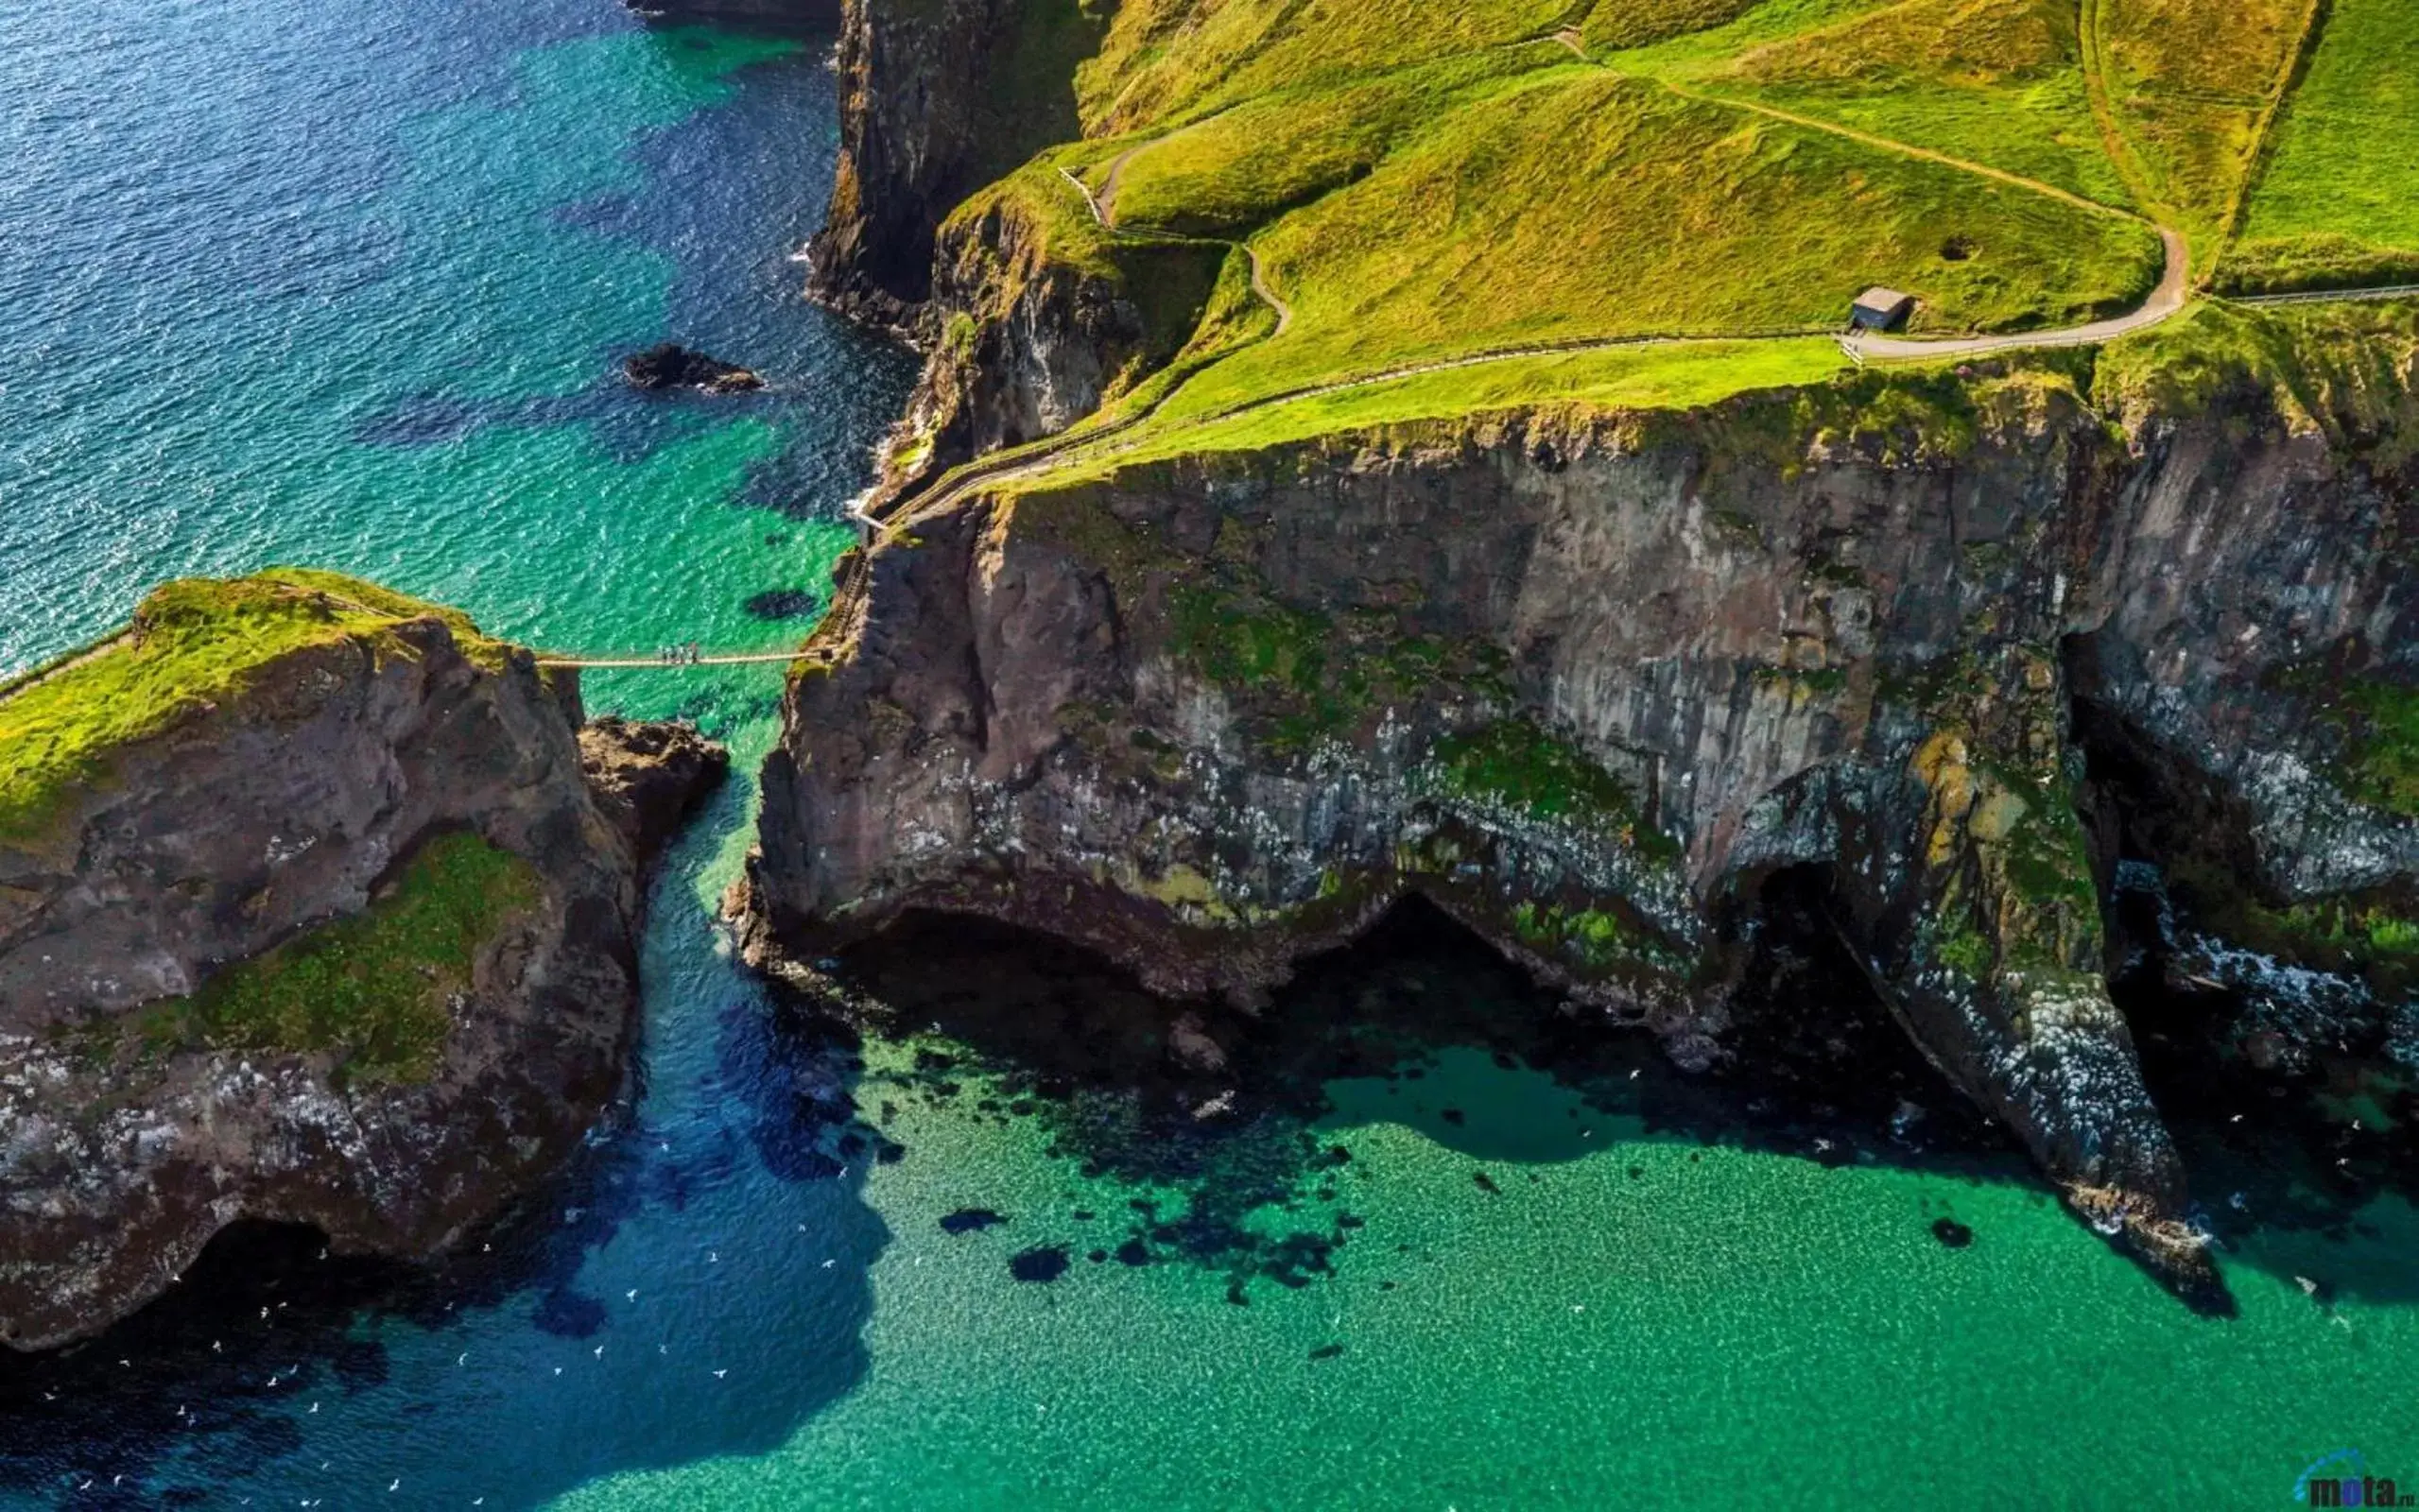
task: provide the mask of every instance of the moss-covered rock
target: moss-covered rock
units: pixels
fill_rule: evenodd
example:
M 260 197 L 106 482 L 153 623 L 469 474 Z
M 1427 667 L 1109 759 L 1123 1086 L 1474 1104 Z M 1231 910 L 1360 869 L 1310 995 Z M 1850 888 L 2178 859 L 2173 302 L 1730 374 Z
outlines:
M 42 1348 L 102 1327 L 156 1295 L 224 1224 L 248 1217 L 317 1226 L 337 1249 L 418 1257 L 450 1244 L 572 1150 L 621 1083 L 633 1012 L 639 863 L 719 761 L 693 732 L 581 722 L 576 679 L 481 634 L 462 615 L 337 575 L 283 569 L 242 579 L 173 583 L 147 597 L 129 630 L 0 692 L 0 770 L 8 774 L 0 848 L 0 1125 L 21 1135 L 0 1145 L 0 1344 Z

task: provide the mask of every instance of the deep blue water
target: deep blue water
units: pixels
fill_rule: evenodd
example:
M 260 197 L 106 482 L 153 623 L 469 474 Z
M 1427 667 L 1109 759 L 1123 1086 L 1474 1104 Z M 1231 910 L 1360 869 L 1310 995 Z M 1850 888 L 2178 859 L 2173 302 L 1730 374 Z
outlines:
M 319 5 L 107 0 L 0 11 L 0 671 L 103 634 L 157 580 L 291 561 L 337 567 L 464 607 L 491 629 L 552 648 L 644 651 L 674 640 L 757 650 L 795 642 L 849 532 L 835 522 L 912 373 L 911 359 L 805 304 L 796 252 L 818 222 L 837 145 L 828 42 L 643 27 L 610 0 Z M 0 1501 L 134 1505 L 206 1490 L 213 1504 L 342 1503 L 409 1467 L 408 1504 L 531 1504 L 596 1474 L 770 1449 L 863 1371 L 868 1261 L 884 1230 L 829 1162 L 786 1143 L 817 1137 L 784 1100 L 804 1067 L 710 930 L 705 884 L 748 816 L 740 782 L 666 868 L 645 963 L 650 1011 L 645 1100 L 497 1250 L 395 1292 L 393 1279 L 302 1273 L 236 1318 L 179 1303 L 111 1345 L 141 1357 L 123 1368 L 89 1350 L 19 1379 L 0 1361 Z M 590 707 L 694 716 L 754 762 L 768 746 L 779 667 L 589 677 Z M 635 394 L 611 375 L 619 353 L 667 337 L 752 365 L 772 381 L 768 395 L 717 402 Z M 708 1360 L 752 1384 L 708 1405 L 661 1396 L 651 1362 Z M 839 1264 L 766 1271 L 803 1226 Z M 791 595 L 786 620 L 749 608 L 762 594 Z M 219 1268 L 256 1280 L 252 1253 Z M 718 1245 L 723 1265 L 683 1280 Z

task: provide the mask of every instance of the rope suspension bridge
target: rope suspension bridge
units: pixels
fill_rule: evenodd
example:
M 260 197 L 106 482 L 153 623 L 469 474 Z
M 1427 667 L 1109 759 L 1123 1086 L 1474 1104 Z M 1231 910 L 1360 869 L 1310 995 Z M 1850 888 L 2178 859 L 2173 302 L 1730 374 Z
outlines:
M 585 657 L 567 655 L 540 655 L 536 660 L 537 667 L 548 669 L 648 669 L 667 670 L 756 664 L 786 663 L 799 660 L 803 653 L 799 650 L 770 652 L 717 654 L 701 653 L 661 653 L 652 656 L 607 655 Z

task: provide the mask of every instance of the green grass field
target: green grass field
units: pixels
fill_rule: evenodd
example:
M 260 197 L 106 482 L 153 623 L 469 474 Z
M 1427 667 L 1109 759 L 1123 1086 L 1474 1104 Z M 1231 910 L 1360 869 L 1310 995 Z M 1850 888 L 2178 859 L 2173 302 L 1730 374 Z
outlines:
M 2122 210 L 2139 207 L 2106 151 L 2093 119 L 2082 62 L 2078 0 L 1912 0 L 1819 22 L 1778 37 L 1768 35 L 1774 7 L 1760 8 L 1739 26 L 1607 60 L 1611 66 L 1728 98 L 1763 104 L 2041 182 Z
M 1392 380 L 1258 406 L 1223 418 L 1174 421 L 1076 453 L 1050 483 L 1106 475 L 1121 468 L 1182 455 L 1251 451 L 1338 434 L 1487 414 L 1534 411 L 1541 404 L 1599 411 L 1694 407 L 1753 389 L 1820 384 L 1845 369 L 1840 350 L 1826 338 L 1771 342 L 1718 342 L 1629 347 L 1511 359 Z
M 1087 136 L 1112 135 L 1156 124 L 1177 124 L 1239 102 L 1306 85 L 1332 84 L 1548 35 L 1571 9 L 1570 0 L 1460 0 L 1450 6 L 1421 6 L 1368 0 L 1132 0 L 1119 6 L 1100 53 L 1077 73 L 1077 98 Z
M 2403 0 L 2330 0 L 2324 29 L 2301 81 L 2278 114 L 2264 170 L 2251 192 L 2243 225 L 2220 272 L 2224 286 L 2238 289 L 2290 289 L 2419 281 L 2419 7 Z
M 2192 236 L 2199 266 L 2214 263 L 2233 219 L 2262 129 L 2302 41 L 2312 0 L 2084 0 L 2082 10 L 2084 43 L 2100 85 L 2106 140 L 2146 205 Z
M 202 707 L 235 694 L 261 669 L 295 651 L 355 639 L 390 651 L 402 645 L 384 633 L 402 622 L 435 617 L 446 620 L 468 655 L 499 662 L 503 651 L 460 615 L 337 574 L 298 569 L 276 569 L 238 580 L 192 579 L 166 584 L 143 600 L 128 633 L 46 672 L 38 671 L 0 690 L 0 842 L 40 837 L 74 789 L 105 779 L 110 755 L 126 745 L 164 732 Z
M 2181 232 L 2203 284 L 2224 255 L 2226 289 L 2376 280 L 2419 258 L 2419 123 L 2407 57 L 2419 53 L 2419 9 L 2393 0 L 2334 0 L 2320 46 L 2307 47 L 2313 0 L 1494 0 L 1435 8 L 1360 0 L 1136 0 L 1117 8 L 1071 92 L 1080 131 L 967 207 L 1023 216 L 1043 257 L 1108 276 L 1140 302 L 1156 277 L 1142 253 L 1191 256 L 1185 295 L 1153 306 L 1171 329 L 1083 432 L 1111 430 L 1118 455 L 1239 447 L 1346 427 L 1540 404 L 1671 404 L 1831 373 L 1842 359 L 1819 335 L 1840 328 L 1852 296 L 1876 283 L 1915 294 L 1918 336 L 2018 332 L 2074 325 L 2134 308 L 2159 280 L 2159 226 Z M 1615 344 L 1680 336 L 1695 344 L 1626 350 Z M 1202 298 L 1212 251 L 1224 267 Z
M 1891 283 L 1923 298 L 1918 329 L 1947 333 L 2057 324 L 2130 305 L 2154 284 L 2160 256 L 2151 229 L 1919 161 L 1880 159 L 1830 136 L 1708 106 L 1575 64 L 1530 74 L 1458 111 L 1449 124 L 1405 146 L 1369 175 L 1281 221 L 1255 240 L 1275 287 L 1296 311 L 1287 333 L 1235 354 L 1185 386 L 1168 406 L 1174 420 L 1262 394 L 1511 347 L 1593 338 L 1808 334 L 1837 329 L 1851 299 L 1869 284 Z

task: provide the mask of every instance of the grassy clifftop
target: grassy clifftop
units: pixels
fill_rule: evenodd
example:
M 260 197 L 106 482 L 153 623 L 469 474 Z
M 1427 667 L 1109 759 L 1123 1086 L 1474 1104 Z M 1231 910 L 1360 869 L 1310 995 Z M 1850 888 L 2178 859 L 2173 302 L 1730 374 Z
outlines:
M 414 654 L 391 633 L 400 624 L 435 618 L 448 625 L 466 656 L 500 666 L 505 647 L 481 634 L 460 614 L 341 575 L 302 569 L 275 569 L 238 579 L 190 579 L 165 584 L 146 597 L 126 632 L 0 686 L 0 840 L 40 833 L 69 791 L 104 777 L 112 752 L 169 730 L 200 709 L 242 692 L 259 672 L 296 651 L 356 640 L 380 652 Z
M 1123 266 L 1118 250 L 1195 245 L 1231 259 L 1190 348 L 1152 377 L 1138 374 L 1092 425 L 1155 454 L 1408 416 L 1431 418 L 1532 403 L 1688 404 L 1772 384 L 1821 381 L 1850 361 L 1828 340 L 1863 287 L 1883 284 L 1916 296 L 1912 333 L 1936 337 L 2065 329 L 2140 306 L 2164 272 L 2163 230 L 2187 247 L 2193 288 L 2246 294 L 2419 279 L 2419 99 L 2405 63 L 2419 47 L 2419 10 L 2394 0 L 1486 0 L 1443 8 L 1358 0 L 1126 0 L 1070 88 L 1078 135 L 988 189 L 976 203 L 1052 229 L 1048 254 L 1087 269 Z

